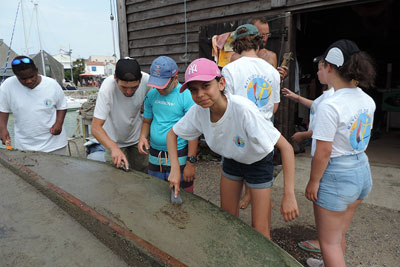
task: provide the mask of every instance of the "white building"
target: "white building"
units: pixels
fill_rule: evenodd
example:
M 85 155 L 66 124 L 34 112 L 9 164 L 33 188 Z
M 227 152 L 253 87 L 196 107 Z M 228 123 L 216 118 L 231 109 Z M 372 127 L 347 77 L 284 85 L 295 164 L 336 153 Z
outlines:
M 93 74 L 97 76 L 102 76 L 106 74 L 105 71 L 105 64 L 102 62 L 98 62 L 86 61 L 85 64 L 85 73 L 89 74 L 87 73 Z
M 105 64 L 110 63 L 115 63 L 117 62 L 117 58 L 113 56 L 90 56 L 88 60 L 86 61 L 93 62 L 101 62 Z
M 108 76 L 113 75 L 115 72 L 116 63 L 107 63 L 105 66 L 105 75 Z
M 54 55 L 53 56 L 54 58 L 64 66 L 64 70 L 69 69 L 71 69 L 70 63 L 76 61 L 76 58 L 75 58 L 71 56 L 71 59 L 69 55 L 61 54 L 62 53 Z

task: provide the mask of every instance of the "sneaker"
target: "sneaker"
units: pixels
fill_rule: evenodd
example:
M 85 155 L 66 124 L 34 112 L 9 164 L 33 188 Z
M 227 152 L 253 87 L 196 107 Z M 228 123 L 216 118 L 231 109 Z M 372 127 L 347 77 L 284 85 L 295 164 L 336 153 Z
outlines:
M 325 267 L 323 260 L 312 258 L 308 258 L 306 262 L 309 267 Z

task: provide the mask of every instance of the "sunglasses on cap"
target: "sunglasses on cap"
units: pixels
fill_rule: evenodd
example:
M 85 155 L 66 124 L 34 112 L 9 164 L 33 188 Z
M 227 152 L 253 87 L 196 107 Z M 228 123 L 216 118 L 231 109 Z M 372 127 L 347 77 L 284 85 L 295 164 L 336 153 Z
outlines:
M 29 58 L 23 58 L 21 59 L 15 59 L 12 61 L 12 65 L 18 65 L 22 63 L 20 62 L 27 64 L 32 63 L 32 60 Z

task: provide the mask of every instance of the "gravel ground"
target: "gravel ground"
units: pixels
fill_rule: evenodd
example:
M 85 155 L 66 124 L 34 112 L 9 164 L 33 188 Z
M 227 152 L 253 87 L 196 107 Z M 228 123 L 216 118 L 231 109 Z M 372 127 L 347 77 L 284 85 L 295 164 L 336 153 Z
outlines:
M 347 235 L 347 249 L 345 257 L 348 266 L 399 266 L 400 256 L 400 242 L 398 241 L 400 237 L 400 212 L 372 205 L 365 204 L 361 204 L 354 218 Z M 280 203 L 282 196 L 282 188 L 273 187 L 271 195 L 272 200 L 275 205 L 272 212 L 271 233 L 273 241 L 284 249 L 301 263 L 306 266 L 306 259 L 310 257 L 315 257 L 320 258 L 319 254 L 312 253 L 301 250 L 297 245 L 299 241 L 316 238 L 316 230 L 314 224 L 313 210 L 310 202 L 304 198 L 304 192 L 296 192 L 300 215 L 297 219 L 289 223 L 285 223 L 280 213 Z M 208 160 L 199 160 L 196 166 L 196 178 L 194 186 L 194 193 L 219 206 L 219 185 L 221 166 L 219 160 Z M 240 219 L 251 225 L 251 205 L 248 208 L 240 211 Z

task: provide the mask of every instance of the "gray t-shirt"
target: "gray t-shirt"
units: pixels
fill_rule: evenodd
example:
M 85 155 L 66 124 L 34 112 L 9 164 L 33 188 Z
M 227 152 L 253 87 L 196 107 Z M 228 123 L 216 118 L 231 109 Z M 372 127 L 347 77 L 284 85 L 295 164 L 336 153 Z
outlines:
M 138 143 L 143 119 L 143 115 L 141 113 L 141 109 L 143 105 L 144 99 L 147 93 L 151 88 L 147 86 L 149 75 L 146 73 L 142 72 L 142 79 L 138 89 L 132 97 L 126 97 L 118 87 L 116 80 L 115 82 L 114 76 L 110 76 L 104 80 L 100 88 L 98 95 L 94 112 L 94 117 L 105 121 L 103 127 L 108 136 L 121 147 L 127 147 Z

